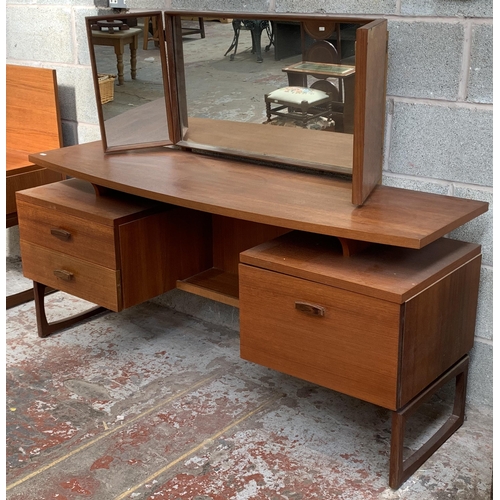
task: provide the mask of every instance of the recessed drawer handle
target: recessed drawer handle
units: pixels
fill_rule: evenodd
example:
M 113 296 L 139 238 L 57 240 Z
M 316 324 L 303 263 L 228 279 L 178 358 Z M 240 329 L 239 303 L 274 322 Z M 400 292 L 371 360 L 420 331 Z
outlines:
M 57 269 L 53 271 L 53 272 L 56 277 L 66 281 L 70 281 L 74 278 L 74 274 L 68 271 L 64 270 L 59 270 Z
M 325 313 L 325 309 L 323 307 L 316 305 L 304 302 L 296 301 L 295 304 L 295 308 L 300 311 L 315 316 L 323 317 Z
M 51 228 L 50 233 L 54 236 L 62 240 L 69 240 L 71 236 L 71 233 L 65 230 L 58 228 Z

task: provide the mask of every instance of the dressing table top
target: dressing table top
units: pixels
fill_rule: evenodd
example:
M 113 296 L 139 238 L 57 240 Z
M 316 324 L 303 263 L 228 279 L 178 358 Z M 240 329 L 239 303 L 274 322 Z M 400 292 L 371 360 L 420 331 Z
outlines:
M 30 155 L 30 160 L 36 164 L 70 176 L 89 181 L 97 185 L 176 205 L 230 217 L 321 234 L 418 249 L 426 245 L 487 211 L 489 205 L 484 202 L 382 186 L 377 187 L 362 207 L 351 205 L 351 181 L 327 176 L 256 165 L 236 160 L 218 158 L 170 148 L 158 148 L 105 155 L 99 141 Z

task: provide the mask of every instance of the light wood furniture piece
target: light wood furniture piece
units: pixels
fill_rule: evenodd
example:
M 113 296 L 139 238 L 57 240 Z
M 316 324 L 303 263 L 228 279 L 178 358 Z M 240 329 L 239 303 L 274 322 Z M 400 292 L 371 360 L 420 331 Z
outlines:
M 112 32 L 108 32 L 96 30 L 92 30 L 92 40 L 94 45 L 110 46 L 113 47 L 117 60 L 118 85 L 124 85 L 124 67 L 123 58 L 125 50 L 125 46 L 129 45 L 130 51 L 130 64 L 131 78 L 135 79 L 136 75 L 138 39 L 142 29 L 136 28 L 130 28 L 126 30 L 115 30 Z
M 44 150 L 62 147 L 62 136 L 56 74 L 55 70 L 42 68 L 19 66 L 6 64 L 6 168 L 7 172 L 6 189 L 6 204 L 7 228 L 17 224 L 15 192 L 22 189 L 63 179 L 60 174 L 41 167 L 29 161 L 29 154 Z
M 377 187 L 362 208 L 351 205 L 351 181 L 296 171 L 291 171 L 162 148 L 106 156 L 98 142 L 30 155 L 33 162 L 91 183 L 96 187 L 75 205 L 74 195 L 66 196 L 56 205 L 51 191 L 59 200 L 62 183 L 18 193 L 22 247 L 26 275 L 42 285 L 52 285 L 116 310 L 175 287 L 241 308 L 241 351 L 243 357 L 382 406 L 394 412 L 390 467 L 390 487 L 397 488 L 463 423 L 468 354 L 473 342 L 480 265 L 480 246 L 441 238 L 453 229 L 487 211 L 487 203 L 381 186 Z M 446 381 L 456 378 L 456 394 L 453 412 L 447 422 L 419 451 L 404 461 L 402 456 L 406 419 Z M 114 255 L 110 263 L 98 254 L 90 265 L 109 269 L 109 286 L 99 295 L 75 279 L 65 280 L 66 271 L 77 277 L 76 267 L 56 264 L 56 275 L 53 263 L 80 262 L 90 259 L 85 251 L 48 234 L 51 227 L 74 234 L 75 229 L 62 226 L 74 216 L 81 225 L 87 223 L 93 246 Z M 131 232 L 135 237 L 125 238 L 121 231 L 127 226 L 110 218 L 95 220 L 102 204 L 112 204 L 117 191 L 167 204 L 155 207 L 161 214 L 151 215 L 134 211 L 131 227 L 139 221 L 157 220 L 144 231 Z M 151 262 L 151 247 L 160 255 L 182 255 L 181 264 L 161 266 L 161 284 L 154 273 L 134 271 L 125 279 L 127 266 Z M 47 237 L 32 240 L 33 227 L 46 226 Z M 148 292 L 127 299 L 126 290 L 141 286 Z M 107 245 L 98 231 L 104 226 L 110 231 Z M 44 320 L 43 303 L 38 302 L 37 316 Z M 121 292 L 115 285 L 117 273 L 121 274 Z M 293 345 L 304 345 L 299 358 Z M 153 237 L 158 243 L 142 245 Z
M 17 225 L 18 218 L 15 195 L 18 190 L 57 181 L 63 178 L 61 174 L 39 166 L 31 162 L 28 157 L 30 153 L 62 147 L 62 137 L 56 71 L 51 69 L 21 66 L 6 64 L 6 224 L 7 228 Z M 33 299 L 33 289 L 7 296 L 7 309 Z
M 265 94 L 266 111 L 267 119 L 271 122 L 271 115 L 275 114 L 286 120 L 291 120 L 295 123 L 305 127 L 309 121 L 319 117 L 327 120 L 327 128 L 332 129 L 332 120 L 334 120 L 334 131 L 339 132 L 344 132 L 344 121 L 343 114 L 344 110 L 342 78 L 337 78 L 337 87 L 324 75 L 327 71 L 330 78 L 337 73 L 343 74 L 356 72 L 354 67 L 347 68 L 339 66 L 340 57 L 334 45 L 325 40 L 315 40 L 307 50 L 305 56 L 305 60 L 299 68 L 299 78 L 293 78 L 297 75 L 293 71 L 288 77 L 288 86 L 276 89 L 269 93 Z M 308 73 L 318 79 L 309 87 L 307 81 L 307 74 L 303 74 L 305 68 L 312 70 L 319 69 L 319 73 Z M 326 94 L 326 100 L 324 104 L 311 102 L 315 100 L 314 95 L 322 92 Z M 336 23 L 332 23 L 331 30 L 334 31 Z M 277 107 L 272 107 L 272 103 L 278 103 Z M 350 127 L 349 133 L 353 133 L 353 127 Z M 282 70 L 286 72 L 287 68 Z M 321 27 L 326 30 L 325 26 Z

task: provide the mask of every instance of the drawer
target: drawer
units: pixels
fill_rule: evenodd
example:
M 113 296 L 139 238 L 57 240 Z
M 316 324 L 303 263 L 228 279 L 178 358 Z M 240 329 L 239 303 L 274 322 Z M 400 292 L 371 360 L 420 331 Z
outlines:
M 398 368 L 402 305 L 373 297 L 251 266 L 239 264 L 240 328 L 241 357 L 248 360 L 393 410 L 397 407 Z
M 122 310 L 120 275 L 119 271 L 111 269 L 50 249 L 32 243 L 21 239 L 21 249 L 24 275 L 28 278 L 102 306 L 114 311 Z M 55 272 L 60 272 L 62 278 L 56 276 Z
M 17 201 L 20 233 L 23 240 L 34 244 L 97 264 L 112 269 L 118 269 L 117 254 L 115 247 L 115 236 L 113 226 L 100 224 L 94 221 L 67 214 L 63 210 L 44 207 L 21 200 Z

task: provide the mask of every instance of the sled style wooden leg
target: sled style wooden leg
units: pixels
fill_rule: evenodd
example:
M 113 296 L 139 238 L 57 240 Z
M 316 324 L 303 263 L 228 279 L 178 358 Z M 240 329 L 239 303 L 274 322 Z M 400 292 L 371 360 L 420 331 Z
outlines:
M 108 311 L 105 307 L 97 306 L 81 313 L 71 316 L 67 318 L 49 323 L 46 318 L 44 299 L 47 286 L 34 281 L 33 286 L 37 324 L 38 336 L 44 338 L 59 330 L 69 327 L 76 323 L 91 317 L 97 314 Z
M 463 424 L 465 411 L 466 390 L 469 361 L 470 356 L 466 355 L 432 384 L 404 407 L 392 413 L 392 425 L 389 484 L 391 488 L 396 489 L 407 479 Z M 452 378 L 456 378 L 455 387 L 455 396 L 452 414 L 443 425 L 431 438 L 409 457 L 403 461 L 403 451 L 406 420 L 427 401 L 443 386 Z

